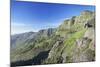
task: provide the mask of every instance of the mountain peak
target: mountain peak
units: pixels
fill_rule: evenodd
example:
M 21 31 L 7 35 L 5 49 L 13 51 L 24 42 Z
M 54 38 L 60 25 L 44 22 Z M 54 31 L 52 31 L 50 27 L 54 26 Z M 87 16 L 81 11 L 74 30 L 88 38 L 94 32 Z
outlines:
M 81 15 L 89 15 L 93 13 L 93 12 L 88 10 L 84 10 L 85 11 L 81 12 Z

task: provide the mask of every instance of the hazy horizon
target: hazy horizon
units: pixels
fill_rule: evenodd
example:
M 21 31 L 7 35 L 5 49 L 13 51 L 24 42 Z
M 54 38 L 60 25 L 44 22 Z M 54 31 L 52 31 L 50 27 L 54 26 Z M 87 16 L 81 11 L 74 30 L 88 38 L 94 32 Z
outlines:
M 80 14 L 82 11 L 87 10 L 93 11 L 95 10 L 95 6 L 83 5 L 62 4 L 54 4 L 46 3 L 30 2 L 25 2 L 13 1 L 11 4 L 11 34 L 16 34 L 20 33 L 29 32 L 31 31 L 36 32 L 42 29 L 51 28 L 55 28 L 59 26 L 62 22 L 63 21 L 67 18 L 71 18 L 72 16 L 76 16 Z

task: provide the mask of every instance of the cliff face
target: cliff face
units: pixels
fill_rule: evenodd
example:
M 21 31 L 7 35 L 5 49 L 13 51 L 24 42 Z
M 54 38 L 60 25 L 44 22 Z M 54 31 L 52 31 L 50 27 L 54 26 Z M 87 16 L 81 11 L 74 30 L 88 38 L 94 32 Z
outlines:
M 95 19 L 94 14 L 93 12 L 86 11 L 82 12 L 80 16 L 72 17 L 71 19 L 65 20 L 63 24 L 59 26 L 58 31 L 57 29 L 56 34 L 61 36 L 64 39 L 60 41 L 63 42 L 61 44 L 59 40 L 58 42 L 55 43 L 53 47 L 49 53 L 49 54 L 48 58 L 46 62 L 49 63 L 58 63 L 58 62 L 60 63 L 73 62 L 80 62 L 87 61 L 91 61 L 95 60 L 95 50 L 94 52 L 95 48 L 95 43 L 94 39 L 96 38 L 94 38 L 95 32 Z M 60 60 L 60 62 L 59 62 L 59 58 Z M 62 62 L 61 60 L 62 58 Z
M 26 40 L 25 43 L 26 45 L 18 47 L 15 50 L 11 51 L 11 60 L 12 66 L 17 65 L 23 65 L 40 64 L 63 63 L 77 62 L 94 61 L 95 59 L 95 13 L 90 11 L 86 11 L 88 10 L 81 12 L 80 16 L 74 16 L 70 19 L 66 19 L 58 28 L 52 29 L 42 30 L 38 32 L 38 35 L 35 35 L 34 39 L 28 39 L 29 44 Z

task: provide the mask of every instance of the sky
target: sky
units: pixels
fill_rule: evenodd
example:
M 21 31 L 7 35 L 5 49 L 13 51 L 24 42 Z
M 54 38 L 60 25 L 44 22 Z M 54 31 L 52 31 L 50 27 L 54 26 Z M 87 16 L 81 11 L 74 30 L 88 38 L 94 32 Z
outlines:
M 57 27 L 62 23 L 63 23 L 64 20 L 72 17 L 73 16 L 81 15 L 80 14 L 81 12 L 85 10 L 95 11 L 93 10 L 95 10 L 95 6 L 83 5 L 66 4 L 56 4 L 52 3 L 54 4 L 47 3 L 33 2 L 29 2 L 15 1 L 15 0 L 11 2 L 11 34 L 16 34 L 20 33 L 29 32 L 31 31 L 36 32 L 42 29 L 52 28 L 56 28 Z

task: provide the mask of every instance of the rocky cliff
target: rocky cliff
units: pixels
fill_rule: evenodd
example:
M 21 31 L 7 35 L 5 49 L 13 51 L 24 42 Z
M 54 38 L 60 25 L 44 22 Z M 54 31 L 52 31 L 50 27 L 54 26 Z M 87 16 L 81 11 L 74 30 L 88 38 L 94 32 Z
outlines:
M 22 39 L 21 43 L 24 39 L 24 43 L 22 43 L 19 45 L 19 43 L 17 43 L 19 46 L 15 49 L 11 50 L 11 64 L 12 66 L 27 65 L 47 64 L 64 63 L 79 62 L 83 62 L 94 61 L 95 59 L 95 12 L 90 11 L 86 10 L 86 11 L 81 12 L 79 16 L 73 16 L 72 18 L 64 20 L 64 21 L 59 27 L 52 29 L 52 28 L 44 30 L 41 30 L 33 35 L 32 33 L 31 36 L 27 35 L 30 37 L 24 38 L 21 36 L 18 37 L 17 36 L 17 41 L 18 41 L 20 37 L 22 38 Z M 11 40 L 11 45 L 13 45 L 12 41 L 13 42 L 14 40 L 14 45 L 16 41 L 13 37 Z

